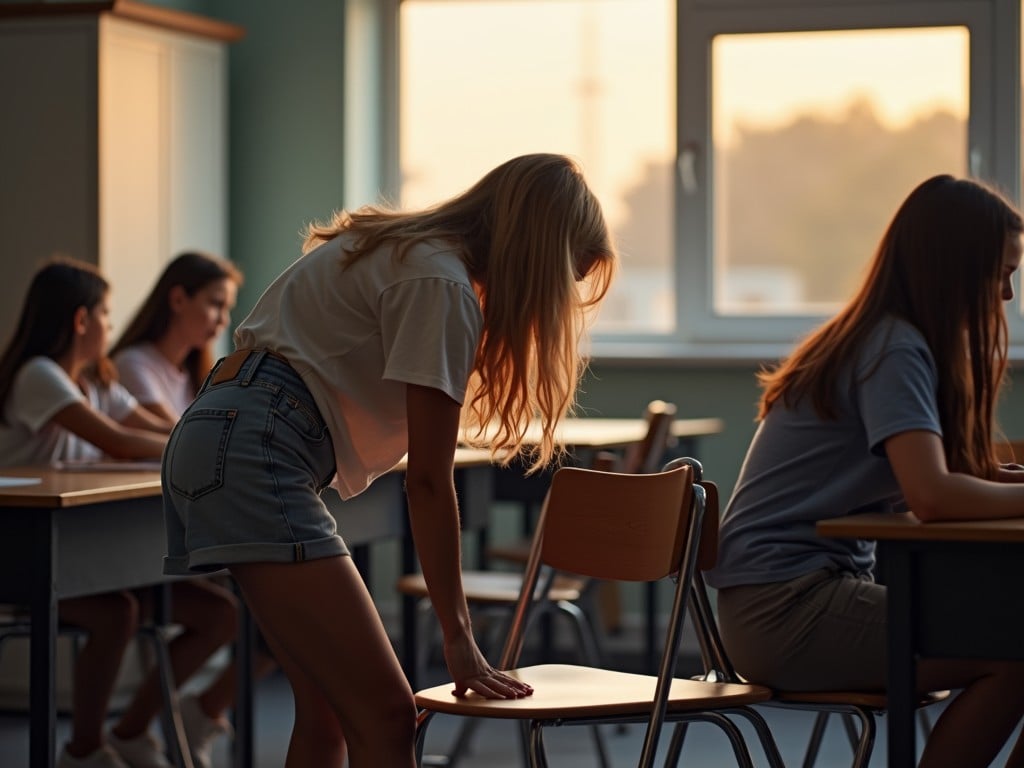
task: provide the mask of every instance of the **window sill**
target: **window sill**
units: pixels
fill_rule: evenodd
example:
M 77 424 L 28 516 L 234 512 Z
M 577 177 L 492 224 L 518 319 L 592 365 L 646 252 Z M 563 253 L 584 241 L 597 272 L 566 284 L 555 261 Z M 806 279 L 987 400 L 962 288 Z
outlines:
M 694 344 L 676 341 L 595 341 L 591 344 L 591 365 L 605 367 L 634 368 L 755 368 L 776 363 L 792 351 L 794 345 L 781 343 L 742 343 L 730 342 Z M 1009 365 L 1012 370 L 1024 369 L 1024 344 L 1011 346 L 1009 350 Z

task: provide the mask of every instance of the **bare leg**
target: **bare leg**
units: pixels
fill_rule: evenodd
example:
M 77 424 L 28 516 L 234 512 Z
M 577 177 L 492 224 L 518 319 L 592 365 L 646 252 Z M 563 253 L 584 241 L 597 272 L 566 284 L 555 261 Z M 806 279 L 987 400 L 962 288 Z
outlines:
M 346 752 L 346 744 L 341 725 L 333 709 L 320 688 L 287 654 L 281 646 L 273 646 L 275 658 L 279 659 L 292 687 L 295 705 L 295 722 L 289 745 L 285 768 L 299 768 L 303 766 L 321 765 L 325 768 L 343 768 Z M 274 642 L 267 637 L 268 644 Z
M 231 569 L 257 621 L 289 677 L 296 699 L 296 733 L 315 728 L 317 723 L 298 723 L 299 718 L 320 717 L 323 698 L 329 703 L 347 743 L 351 768 L 414 768 L 415 707 L 411 691 L 368 592 L 350 558 L 341 556 L 296 563 L 259 563 L 235 565 Z M 305 756 L 289 752 L 288 768 L 317 768 L 324 765 L 323 757 L 304 764 Z
M 918 663 L 918 684 L 924 690 L 963 688 L 949 704 L 935 724 L 920 761 L 920 768 L 967 768 L 990 765 L 1024 715 L 1024 663 L 926 659 Z M 1022 766 L 1021 756 L 1024 751 L 1018 740 L 1007 766 Z
M 88 631 L 88 638 L 78 655 L 74 670 L 71 738 L 67 748 L 73 757 L 86 757 L 104 744 L 103 727 L 107 714 L 111 695 L 127 648 L 138 628 L 138 603 L 130 593 L 119 592 L 59 601 L 58 609 L 60 620 Z
M 184 627 L 184 631 L 170 643 L 169 649 L 174 680 L 179 685 L 189 678 L 216 650 L 230 642 L 236 633 L 238 612 L 237 600 L 230 591 L 205 579 L 176 582 L 172 588 L 172 619 Z M 161 688 L 158 673 L 155 669 L 150 671 L 139 687 L 132 701 L 113 730 L 117 736 L 127 739 L 134 738 L 145 730 L 162 706 Z

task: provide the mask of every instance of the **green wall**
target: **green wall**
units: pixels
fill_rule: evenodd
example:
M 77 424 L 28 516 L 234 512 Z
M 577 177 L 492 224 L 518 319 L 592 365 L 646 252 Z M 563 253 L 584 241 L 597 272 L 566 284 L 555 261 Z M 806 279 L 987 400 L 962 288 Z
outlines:
M 229 256 L 243 268 L 247 280 L 239 296 L 236 319 L 241 319 L 273 278 L 300 255 L 302 229 L 312 220 L 326 219 L 341 205 L 343 169 L 343 71 L 344 3 L 340 0 L 298 0 L 286 3 L 254 3 L 249 0 L 205 0 L 205 14 L 246 28 L 245 38 L 230 45 L 229 178 Z M 165 0 L 162 5 L 184 5 Z

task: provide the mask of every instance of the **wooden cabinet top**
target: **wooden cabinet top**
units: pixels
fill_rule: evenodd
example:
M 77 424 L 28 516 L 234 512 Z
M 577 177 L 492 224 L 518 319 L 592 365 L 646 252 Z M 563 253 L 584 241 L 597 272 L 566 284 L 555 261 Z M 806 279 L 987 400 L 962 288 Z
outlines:
M 227 42 L 233 42 L 241 39 L 246 34 L 243 27 L 196 14 L 152 5 L 136 0 L 113 0 L 95 1 L 90 0 L 82 2 L 26 2 L 0 3 L 0 20 L 15 18 L 85 16 L 105 14 L 129 20 Z

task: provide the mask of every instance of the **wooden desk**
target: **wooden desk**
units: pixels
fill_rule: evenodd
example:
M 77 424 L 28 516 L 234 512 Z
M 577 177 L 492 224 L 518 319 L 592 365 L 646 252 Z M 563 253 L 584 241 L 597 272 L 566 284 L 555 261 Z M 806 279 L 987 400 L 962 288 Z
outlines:
M 567 446 L 579 449 L 607 449 L 624 447 L 642 441 L 647 431 L 647 422 L 642 418 L 615 418 L 579 417 L 562 420 L 556 433 L 559 439 Z M 688 419 L 678 418 L 673 422 L 671 433 L 674 438 L 683 441 L 704 436 L 720 433 L 724 427 L 722 420 L 717 418 L 698 418 Z M 534 443 L 539 436 L 539 427 L 534 427 L 531 434 L 535 434 Z
M 149 585 L 163 581 L 162 558 L 165 550 L 159 476 L 157 472 L 68 472 L 40 468 L 0 469 L 0 476 L 41 477 L 41 484 L 0 489 L 0 601 L 28 604 L 31 616 L 30 661 L 30 765 L 34 768 L 50 768 L 54 765 L 56 720 L 55 663 L 58 599 Z
M 1024 519 L 932 523 L 924 524 L 907 514 L 859 514 L 817 523 L 817 532 L 824 537 L 877 540 L 883 580 L 887 585 L 888 655 L 888 766 L 895 768 L 916 764 L 914 717 L 917 657 L 1024 659 L 1024 570 Z
M 40 477 L 40 484 L 0 488 L 0 601 L 28 604 L 32 625 L 30 644 L 30 767 L 52 768 L 55 761 L 56 706 L 55 663 L 57 624 L 57 603 L 59 599 L 156 584 L 169 580 L 162 572 L 165 541 L 159 472 L 65 471 L 40 467 L 0 469 L 2 477 Z M 381 478 L 363 494 L 343 503 L 334 491 L 323 496 L 349 546 L 356 548 L 381 539 L 401 537 L 407 543 L 406 557 L 411 557 L 402 473 L 398 470 Z M 488 452 L 460 449 L 455 459 L 467 494 L 466 509 L 486 515 L 490 497 L 490 460 Z M 240 698 L 236 713 L 236 766 L 252 766 L 252 699 L 247 676 L 240 675 Z M 244 648 L 243 663 L 248 663 L 248 635 L 239 645 Z

